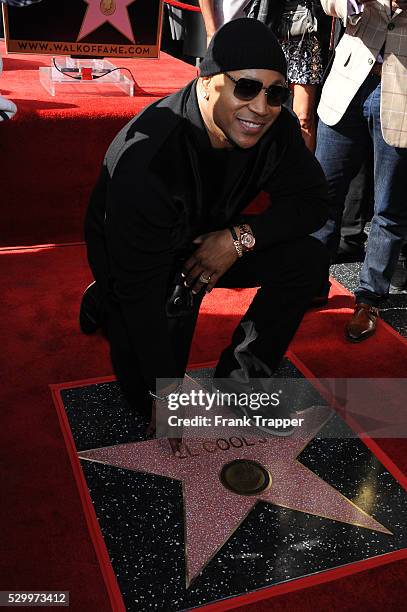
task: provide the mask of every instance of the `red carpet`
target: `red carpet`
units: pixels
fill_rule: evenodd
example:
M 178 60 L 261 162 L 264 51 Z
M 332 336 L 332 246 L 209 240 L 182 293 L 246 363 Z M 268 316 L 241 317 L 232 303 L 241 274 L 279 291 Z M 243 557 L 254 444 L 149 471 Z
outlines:
M 108 375 L 111 371 L 106 342 L 100 337 L 84 337 L 78 330 L 76 315 L 81 293 L 89 278 L 83 246 L 77 245 L 0 252 L 2 302 L 0 306 L 1 334 L 4 360 L 2 365 L 3 397 L 3 447 L 6 451 L 1 467 L 2 491 L 6 503 L 1 505 L 3 531 L 0 576 L 0 589 L 22 589 L 71 590 L 71 610 L 109 610 L 108 597 L 90 538 L 49 390 L 48 384 Z M 317 376 L 396 377 L 405 376 L 407 361 L 407 344 L 382 323 L 376 337 L 358 346 L 351 346 L 342 339 L 343 321 L 352 301 L 340 287 L 335 285 L 329 309 L 308 314 L 290 349 Z M 255 604 L 257 610 L 301 611 L 322 610 L 398 610 L 404 607 L 404 579 L 406 563 L 400 561 L 330 583 L 324 584 Z M 249 292 L 218 290 L 211 294 L 202 309 L 191 360 L 194 364 L 212 361 L 226 342 L 249 297 Z M 407 454 L 403 440 L 382 440 L 379 444 L 403 472 L 407 472 Z

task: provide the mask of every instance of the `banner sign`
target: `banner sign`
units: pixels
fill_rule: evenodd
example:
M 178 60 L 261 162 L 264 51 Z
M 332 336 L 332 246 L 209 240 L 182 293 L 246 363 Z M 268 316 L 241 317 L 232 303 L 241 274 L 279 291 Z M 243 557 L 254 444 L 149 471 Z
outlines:
M 29 53 L 33 54 L 131 58 L 159 58 L 162 14 L 162 0 L 57 0 L 42 0 L 42 2 L 22 8 L 3 6 L 6 47 L 8 53 Z

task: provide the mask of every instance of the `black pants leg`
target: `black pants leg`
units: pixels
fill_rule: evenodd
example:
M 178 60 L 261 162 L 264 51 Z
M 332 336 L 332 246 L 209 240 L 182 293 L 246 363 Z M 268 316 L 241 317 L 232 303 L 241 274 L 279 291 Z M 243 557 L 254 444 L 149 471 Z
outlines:
M 110 354 L 114 372 L 120 385 L 122 392 L 130 406 L 135 412 L 143 414 L 149 419 L 151 416 L 151 398 L 148 393 L 148 389 L 140 373 L 140 369 L 138 357 L 130 343 L 124 320 L 118 303 L 107 297 L 106 314 L 104 325 L 104 330 L 110 345 Z
M 200 307 L 204 295 L 201 291 L 201 294 L 194 296 L 194 309 L 189 316 L 176 318 L 168 318 L 168 328 L 171 340 L 172 349 L 178 372 L 185 372 L 188 362 L 192 341 Z
M 364 233 L 365 224 L 371 219 L 373 213 L 374 195 L 373 164 L 373 152 L 369 149 L 365 160 L 358 174 L 351 182 L 348 193 L 346 197 L 341 229 L 341 239 L 340 248 L 359 247 L 363 245 L 368 236 Z
M 214 375 L 219 378 L 227 378 L 233 371 L 233 377 L 246 383 L 250 377 L 268 377 L 276 370 L 296 331 L 312 299 L 316 295 L 327 275 L 328 265 L 328 253 L 325 247 L 313 237 L 307 237 L 295 242 L 278 245 L 268 250 L 248 255 L 237 262 L 220 280 L 217 286 L 228 287 L 260 287 L 247 311 L 234 333 L 231 344 L 222 353 Z
M 147 416 L 151 415 L 151 398 L 148 392 L 149 390 L 140 373 L 139 359 L 142 359 L 142 351 L 137 354 L 130 342 L 125 323 L 118 303 L 108 298 L 108 303 L 105 326 L 105 333 L 109 340 L 111 360 L 115 374 L 125 397 L 132 409 Z M 168 318 L 168 328 L 171 340 L 172 350 L 180 376 L 185 372 L 187 365 L 194 332 L 201 302 L 204 294 L 195 296 L 194 302 L 195 306 L 188 316 L 173 318 Z

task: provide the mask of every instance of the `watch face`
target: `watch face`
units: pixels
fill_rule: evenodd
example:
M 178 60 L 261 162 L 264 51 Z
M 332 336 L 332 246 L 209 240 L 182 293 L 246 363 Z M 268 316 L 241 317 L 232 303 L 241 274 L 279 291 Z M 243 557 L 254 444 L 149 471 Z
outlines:
M 245 248 L 249 249 L 253 248 L 253 247 L 255 243 L 255 239 L 253 235 L 249 233 L 243 233 L 240 237 L 241 243 Z

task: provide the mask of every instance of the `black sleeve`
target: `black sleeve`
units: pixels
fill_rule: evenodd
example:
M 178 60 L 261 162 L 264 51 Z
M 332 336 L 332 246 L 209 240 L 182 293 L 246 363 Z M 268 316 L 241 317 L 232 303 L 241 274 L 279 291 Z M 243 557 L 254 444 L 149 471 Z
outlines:
M 322 170 L 314 155 L 308 150 L 302 138 L 299 125 L 290 117 L 290 129 L 286 131 L 286 147 L 275 169 L 272 173 L 264 189 L 270 195 L 270 205 L 266 211 L 258 215 L 245 216 L 245 221 L 250 224 L 256 239 L 256 249 L 264 249 L 274 244 L 292 240 L 302 237 L 314 232 L 324 225 L 328 217 L 328 187 Z
M 107 170 L 105 165 L 103 165 L 98 180 L 91 193 L 85 218 L 84 235 L 87 247 L 87 251 L 88 261 L 94 277 L 97 282 L 102 294 L 107 294 L 108 290 L 108 286 L 109 268 L 105 240 L 105 224 L 106 202 L 106 195 L 109 178 Z
M 183 376 L 183 373 L 177 372 L 171 349 L 165 307 L 167 289 L 172 271 L 174 258 L 171 242 L 171 228 L 174 223 L 174 216 L 168 196 L 158 182 L 142 172 L 137 172 L 137 159 L 132 168 L 118 168 L 110 182 L 107 194 L 106 237 L 109 259 L 111 280 L 114 297 L 118 300 L 130 340 L 138 360 L 142 375 L 147 385 L 151 390 L 155 389 L 156 378 L 172 378 Z

